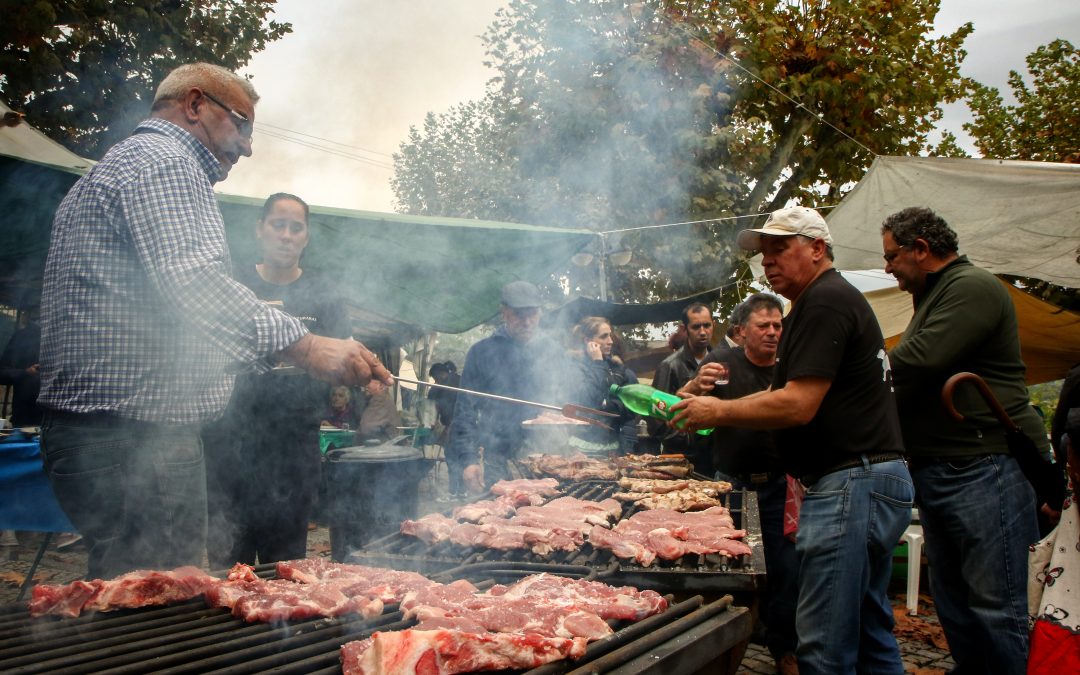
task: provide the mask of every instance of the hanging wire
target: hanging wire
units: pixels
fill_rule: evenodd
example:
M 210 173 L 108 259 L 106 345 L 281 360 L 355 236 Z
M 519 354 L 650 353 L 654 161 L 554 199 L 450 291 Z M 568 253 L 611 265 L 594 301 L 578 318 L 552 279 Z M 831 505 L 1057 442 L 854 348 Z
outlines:
M 676 226 L 725 222 L 743 219 L 751 219 L 769 215 L 768 213 L 761 213 L 757 214 L 738 215 L 719 218 L 715 218 L 692 221 L 686 221 L 671 223 L 637 226 L 632 227 L 601 231 L 596 234 L 603 236 L 609 234 L 672 227 Z M 839 205 L 823 205 L 808 207 L 817 210 L 826 210 L 835 208 Z
M 393 170 L 393 165 L 389 163 L 380 161 L 334 148 L 329 148 L 295 138 L 290 136 L 265 129 L 258 128 L 259 133 L 268 136 L 327 153 L 349 159 L 375 167 L 387 170 Z
M 296 131 L 264 122 L 255 123 L 257 128 L 268 127 L 282 133 L 305 137 L 320 141 L 344 148 L 349 148 L 391 159 L 393 155 L 359 146 L 355 146 L 301 132 Z
M 753 79 L 764 85 L 797 107 L 803 110 L 819 121 L 825 124 L 866 151 L 876 158 L 878 154 L 824 117 L 822 113 L 815 112 L 804 104 L 763 79 L 728 55 L 721 52 L 700 36 L 696 35 L 682 24 L 676 22 L 672 25 L 689 37 L 698 41 L 717 55 L 740 70 Z

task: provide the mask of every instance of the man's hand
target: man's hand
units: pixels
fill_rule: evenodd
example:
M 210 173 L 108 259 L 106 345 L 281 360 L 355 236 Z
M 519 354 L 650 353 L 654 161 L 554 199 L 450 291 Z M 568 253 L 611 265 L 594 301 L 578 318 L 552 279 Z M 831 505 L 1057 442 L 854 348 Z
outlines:
M 39 363 L 34 363 L 25 369 L 26 374 L 33 376 L 39 375 Z
M 720 426 L 723 418 L 722 412 L 724 400 L 709 396 L 692 396 L 672 405 L 671 410 L 676 412 L 675 416 L 668 422 L 669 426 L 689 432 Z
M 324 337 L 309 333 L 282 351 L 282 355 L 318 379 L 348 386 L 364 386 L 374 379 L 389 385 L 393 382 L 390 373 L 381 363 L 374 353 L 355 340 Z
M 726 365 L 718 362 L 711 362 L 701 366 L 693 379 L 687 382 L 677 393 L 681 396 L 697 396 L 705 394 L 713 390 L 718 380 L 726 380 L 728 376 L 728 369 Z
M 483 477 L 483 472 L 481 464 L 471 464 L 466 467 L 463 472 L 463 477 L 467 490 L 473 494 L 480 494 L 484 492 Z

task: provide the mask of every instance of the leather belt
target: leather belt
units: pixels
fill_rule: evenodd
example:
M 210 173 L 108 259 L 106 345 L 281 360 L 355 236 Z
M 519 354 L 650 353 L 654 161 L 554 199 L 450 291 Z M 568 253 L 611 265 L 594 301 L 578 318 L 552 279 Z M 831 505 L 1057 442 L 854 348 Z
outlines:
M 985 458 L 994 454 L 1009 454 L 1008 453 L 981 453 L 969 455 L 943 456 L 912 456 L 908 458 L 908 463 L 911 468 L 923 468 L 927 466 L 944 463 L 963 462 L 973 462 Z
M 756 488 L 771 483 L 784 476 L 782 473 L 766 472 L 759 472 L 758 473 L 740 474 L 736 475 L 737 479 L 744 484 L 753 486 Z
M 903 455 L 891 452 L 883 453 L 863 453 L 853 457 L 849 460 L 817 473 L 806 474 L 800 479 L 804 486 L 810 486 L 816 483 L 823 477 L 828 474 L 846 469 L 855 468 L 863 466 L 864 462 L 871 465 L 891 461 L 903 459 Z

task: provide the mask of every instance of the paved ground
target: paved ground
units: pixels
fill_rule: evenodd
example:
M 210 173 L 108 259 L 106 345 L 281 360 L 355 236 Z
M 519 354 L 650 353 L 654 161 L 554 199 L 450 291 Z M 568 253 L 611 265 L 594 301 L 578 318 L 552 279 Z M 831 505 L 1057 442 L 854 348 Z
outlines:
M 891 596 L 898 621 L 896 630 L 906 670 L 919 675 L 942 675 L 952 667 L 953 663 L 943 639 L 930 599 L 924 596 L 919 607 L 920 615 L 909 618 L 904 611 L 903 578 L 894 581 L 896 592 Z M 0 606 L 15 602 L 21 581 L 29 569 L 45 534 L 20 531 L 18 535 L 19 546 L 0 546 Z M 81 578 L 85 573 L 85 549 L 80 543 L 64 550 L 58 550 L 54 538 L 45 552 L 35 576 L 39 583 L 61 584 Z M 436 500 L 446 495 L 445 469 L 440 467 L 441 471 L 436 479 L 425 479 L 419 487 L 422 514 L 444 509 L 450 504 Z M 772 675 L 776 672 L 772 658 L 764 647 L 751 643 L 742 662 L 739 674 Z M 322 527 L 310 530 L 308 544 L 309 556 L 330 556 L 329 532 Z

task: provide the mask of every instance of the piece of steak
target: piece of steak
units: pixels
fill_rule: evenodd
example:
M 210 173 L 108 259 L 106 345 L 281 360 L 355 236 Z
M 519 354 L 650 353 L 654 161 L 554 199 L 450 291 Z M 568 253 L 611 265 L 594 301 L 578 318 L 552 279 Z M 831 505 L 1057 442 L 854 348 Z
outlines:
M 405 535 L 417 537 L 429 545 L 435 545 L 449 539 L 453 530 L 459 523 L 454 519 L 439 513 L 432 513 L 424 516 L 417 520 L 405 519 L 400 526 L 400 532 Z
M 378 598 L 387 604 L 399 602 L 408 592 L 431 586 L 437 583 L 416 572 L 333 562 L 321 559 L 303 559 L 279 562 L 276 566 L 278 577 L 304 583 L 338 582 L 342 591 L 349 595 L 366 595 Z
M 657 592 L 650 590 L 639 590 L 630 586 L 614 586 L 601 582 L 570 578 L 542 573 L 528 576 L 509 586 L 497 585 L 488 590 L 487 594 L 514 599 L 526 599 L 591 611 L 604 619 L 613 619 L 635 621 L 663 612 L 668 606 L 667 600 Z
M 38 585 L 34 588 L 29 606 L 32 617 L 49 614 L 74 617 L 85 611 L 95 611 L 106 612 L 121 609 L 160 605 L 194 598 L 223 582 L 197 568 L 186 566 L 170 571 L 137 570 L 110 580 L 77 581 L 63 586 Z
M 579 658 L 585 653 L 586 641 L 582 638 L 547 638 L 537 635 L 525 635 L 498 633 L 472 633 L 453 630 L 420 631 L 411 629 L 397 632 L 376 632 L 369 639 L 345 644 L 341 649 L 342 668 L 344 675 L 397 675 L 401 674 L 438 675 L 511 669 L 531 669 L 550 662 L 567 658 Z
M 610 550 L 616 557 L 635 560 L 639 564 L 646 567 L 652 564 L 656 558 L 656 553 L 646 545 L 645 538 L 638 533 L 624 533 L 612 530 L 599 526 L 594 526 L 588 535 L 588 539 L 594 548 Z

